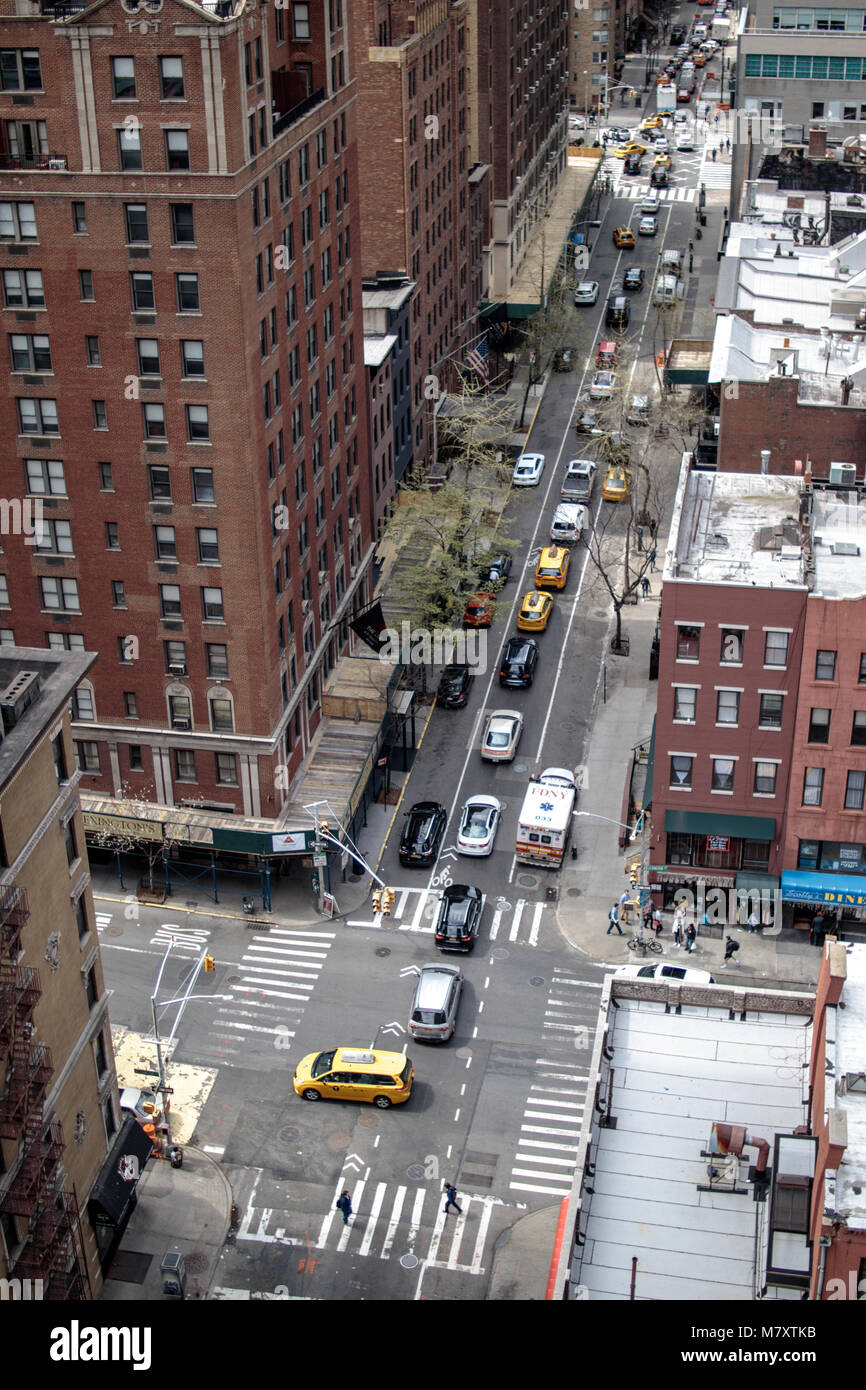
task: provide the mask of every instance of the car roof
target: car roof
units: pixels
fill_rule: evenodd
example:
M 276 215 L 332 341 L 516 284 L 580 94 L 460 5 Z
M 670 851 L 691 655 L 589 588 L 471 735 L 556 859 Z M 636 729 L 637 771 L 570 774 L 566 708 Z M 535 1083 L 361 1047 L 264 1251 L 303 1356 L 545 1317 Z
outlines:
M 513 636 L 509 639 L 507 644 L 506 653 L 510 653 L 509 659 L 514 660 L 518 659 L 518 655 L 525 650 L 529 650 L 538 646 L 533 639 L 522 636 Z
M 477 887 L 466 884 L 453 883 L 443 888 L 442 893 L 442 897 L 447 898 L 480 897 L 481 893 Z
M 423 801 L 413 805 L 406 814 L 409 815 L 417 814 L 422 815 L 429 815 L 443 810 L 440 804 L 433 802 Z

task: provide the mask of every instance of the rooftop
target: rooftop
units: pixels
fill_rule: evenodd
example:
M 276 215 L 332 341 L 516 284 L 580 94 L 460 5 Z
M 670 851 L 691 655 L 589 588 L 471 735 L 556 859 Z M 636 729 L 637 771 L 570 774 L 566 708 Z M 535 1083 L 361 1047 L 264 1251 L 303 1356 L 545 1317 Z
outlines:
M 823 329 L 835 332 L 853 331 L 859 319 L 866 325 L 866 232 L 857 233 L 832 246 L 805 246 L 796 241 L 804 235 L 794 228 L 772 220 L 766 223 L 741 222 L 730 225 L 715 301 L 716 310 L 749 311 L 760 324 L 800 327 L 816 333 Z
M 796 533 L 802 479 L 770 474 L 689 471 L 687 457 L 683 465 L 671 525 L 671 544 L 665 558 L 664 581 L 679 579 L 711 584 L 730 584 L 777 588 L 802 588 L 806 584 L 802 550 Z
M 815 567 L 815 583 L 813 592 L 827 598 L 860 598 L 866 591 L 866 501 L 862 493 L 854 491 L 833 491 L 816 489 L 813 496 L 812 513 L 812 532 Z
M 77 686 L 97 659 L 96 652 L 61 652 L 3 645 L 0 649 L 0 695 L 5 705 L 0 731 L 0 789 L 4 788 L 29 756 L 34 745 L 65 708 Z M 28 673 L 35 673 L 36 681 L 27 680 Z
M 397 342 L 397 335 L 392 334 L 381 336 L 372 336 L 365 334 L 364 339 L 364 358 L 365 366 L 376 368 L 381 366 Z
M 852 408 L 866 408 L 866 335 L 850 333 L 846 336 L 824 330 L 816 334 L 797 329 L 755 326 L 737 313 L 717 316 L 708 381 L 764 382 L 772 377 L 787 375 L 798 380 L 798 399 L 807 403 L 841 406 L 842 400 L 841 382 L 848 378 L 853 384 L 846 404 Z

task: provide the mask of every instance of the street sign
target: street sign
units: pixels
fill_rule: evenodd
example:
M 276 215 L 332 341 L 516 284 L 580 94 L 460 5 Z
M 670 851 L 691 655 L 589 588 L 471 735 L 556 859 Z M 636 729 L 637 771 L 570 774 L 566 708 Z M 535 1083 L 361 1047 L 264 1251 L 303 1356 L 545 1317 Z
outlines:
M 159 1070 L 155 1070 L 143 1068 L 135 1068 L 134 1070 L 136 1074 L 151 1076 L 160 1076 Z
M 322 895 L 321 906 L 322 913 L 328 917 L 332 918 L 336 909 L 336 901 L 333 895 L 326 893 Z
M 327 853 L 314 853 L 313 858 L 313 867 L 327 867 Z

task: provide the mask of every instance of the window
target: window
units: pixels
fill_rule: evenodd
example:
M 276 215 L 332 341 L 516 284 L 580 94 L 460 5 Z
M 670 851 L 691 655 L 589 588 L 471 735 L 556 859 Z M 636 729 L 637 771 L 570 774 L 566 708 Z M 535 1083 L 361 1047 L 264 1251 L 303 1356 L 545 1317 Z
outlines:
M 132 57 L 112 57 L 111 62 L 114 99 L 126 99 L 135 98 L 136 92 L 134 61 Z
M 161 95 L 163 100 L 176 99 L 183 99 L 185 95 L 183 72 L 183 62 L 181 57 L 160 57 L 159 62 L 161 82 Z
M 151 501 L 172 501 L 170 474 L 169 468 L 161 465 L 149 465 L 148 472 L 150 497 Z
M 734 628 L 721 628 L 721 639 L 720 664 L 742 664 L 743 658 L 744 632 L 740 629 Z
M 100 773 L 100 764 L 97 743 L 88 741 L 75 741 L 75 747 L 77 764 L 80 771 L 87 773 Z M 73 858 L 69 859 L 70 851 L 70 841 L 68 833 L 66 841 L 68 861 L 71 867 L 75 857 L 74 831 L 73 830 L 72 843 Z M 69 826 L 73 825 L 70 820 Z
M 187 426 L 187 437 L 189 442 L 210 442 L 209 425 L 209 414 L 207 406 L 199 406 L 187 405 L 185 409 Z
M 196 533 L 199 563 L 219 564 L 218 530 L 214 529 L 197 529 Z
M 181 353 L 182 373 L 184 377 L 196 376 L 201 377 L 205 376 L 203 351 L 203 340 L 181 340 Z
M 161 403 L 149 403 L 142 406 L 144 433 L 145 439 L 166 439 L 164 407 Z
M 202 587 L 201 591 L 202 613 L 203 621 L 224 621 L 223 593 L 221 588 L 207 587 Z
M 851 738 L 851 742 L 852 746 L 866 746 L 866 711 L 854 711 L 853 718 Z
M 92 689 L 86 686 L 81 686 L 74 692 L 72 700 L 72 719 L 79 721 L 95 721 L 95 710 Z
M 140 745 L 128 745 L 129 761 L 129 766 L 131 771 L 143 771 L 143 766 L 142 751 Z
M 200 306 L 198 280 L 197 274 L 175 274 L 178 312 L 200 312 Z
M 150 243 L 149 230 L 146 204 L 126 204 L 124 207 L 127 244 Z
M 195 244 L 193 207 L 191 203 L 172 203 L 170 207 L 171 229 L 171 239 L 173 244 Z
M 824 768 L 807 767 L 804 772 L 804 779 L 802 805 L 807 806 L 820 806 L 822 801 L 824 773 Z
M 50 650 L 85 651 L 83 634 L 52 632 L 46 633 L 47 645 Z
M 59 427 L 56 400 L 50 399 L 38 399 L 18 398 L 19 433 L 38 435 L 59 434 Z
M 206 503 L 210 504 L 215 502 L 215 496 L 213 480 L 213 470 L 208 468 L 192 468 L 191 472 L 192 494 L 194 503 Z
M 225 697 L 211 697 L 209 701 L 211 714 L 211 727 L 213 731 L 226 732 L 233 732 L 233 718 L 232 703 L 230 699 Z
M 73 201 L 71 205 L 72 211 L 73 229 L 74 235 L 82 235 L 87 233 L 86 214 L 86 204 L 83 202 Z
M 808 742 L 826 744 L 829 740 L 829 732 L 831 717 L 831 709 L 817 708 L 811 708 L 808 736 Z
M 866 772 L 857 770 L 848 770 L 844 804 L 844 809 L 851 809 L 862 810 L 864 803 L 864 787 L 866 787 Z
M 12 372 L 52 372 L 52 366 L 49 337 L 45 335 L 9 334 L 9 340 Z
M 87 362 L 88 366 L 101 366 L 101 354 L 98 336 L 90 335 L 85 335 L 85 341 Z
M 754 795 L 775 795 L 778 765 L 773 762 L 756 760 L 754 764 Z
M 106 430 L 108 427 L 106 405 L 104 400 L 94 400 L 92 403 L 93 409 L 94 429 L 101 430 Z
M 155 526 L 154 531 L 155 555 L 158 560 L 177 560 L 175 528 L 170 526 Z
M 227 646 L 222 644 L 205 643 L 208 676 L 215 678 L 228 678 L 229 673 L 228 666 Z
M 89 270 L 79 270 L 80 299 L 85 302 L 93 301 L 95 297 L 92 272 Z
M 733 791 L 735 762 L 731 759 L 714 758 L 711 785 L 712 790 L 719 791 Z
M 41 271 L 31 271 L 5 270 L 2 274 L 3 297 L 4 307 L 10 308 L 17 307 L 40 308 L 45 306 L 44 291 Z
M 121 609 L 126 608 L 125 593 L 125 585 L 123 581 L 117 580 L 111 581 L 112 599 L 113 607 Z
M 196 778 L 195 755 L 192 750 L 174 750 L 175 776 L 178 781 L 195 782 Z
M 740 691 L 716 691 L 716 724 L 740 724 Z
M 161 612 L 163 618 L 182 617 L 181 591 L 178 585 L 159 585 Z
M 119 538 L 119 530 L 118 523 L 114 522 L 105 522 L 106 544 L 106 549 L 118 550 L 121 548 Z
M 117 131 L 119 162 L 122 170 L 142 170 L 141 136 L 139 126 L 125 126 Z
M 837 651 L 825 650 L 818 650 L 816 654 L 815 680 L 831 681 L 835 680 Z
M 169 171 L 178 170 L 189 170 L 190 166 L 189 149 L 189 135 L 187 130 L 169 130 L 164 132 L 165 138 L 166 166 Z
M 217 753 L 215 757 L 216 765 L 216 780 L 218 785 L 238 786 L 236 759 L 235 754 L 227 754 Z
M 136 345 L 139 376 L 148 376 L 159 377 L 161 373 L 158 339 L 136 339 Z
M 310 3 L 292 3 L 292 37 L 297 40 L 307 40 L 311 38 L 310 19 Z
M 100 491 L 114 492 L 113 476 L 113 472 L 111 463 L 101 461 L 98 465 Z
M 765 728 L 780 729 L 782 725 L 782 718 L 784 695 L 771 692 L 763 692 L 760 699 L 759 728 Z
M 155 301 L 153 280 L 152 273 L 139 273 L 130 274 L 132 304 L 134 312 L 145 311 L 151 311 L 155 309 Z
M 694 757 L 687 755 L 671 755 L 670 784 L 671 788 L 680 787 L 691 788 L 693 771 Z
M 59 460 L 26 460 L 25 465 L 28 494 L 66 496 L 66 488 L 63 462 Z
M 699 660 L 701 629 L 697 626 L 678 624 L 677 629 L 677 641 L 676 660 Z
M 23 240 L 37 240 L 37 228 L 34 204 L 29 202 L 0 202 L 0 239 Z
M 52 740 L 52 752 L 56 779 L 59 785 L 63 785 L 68 779 L 66 756 L 62 732 Z
M 0 91 L 40 90 L 42 86 L 39 53 L 38 49 L 5 49 L 0 52 Z
M 764 666 L 786 667 L 787 661 L 789 634 L 783 631 L 767 631 L 765 635 Z

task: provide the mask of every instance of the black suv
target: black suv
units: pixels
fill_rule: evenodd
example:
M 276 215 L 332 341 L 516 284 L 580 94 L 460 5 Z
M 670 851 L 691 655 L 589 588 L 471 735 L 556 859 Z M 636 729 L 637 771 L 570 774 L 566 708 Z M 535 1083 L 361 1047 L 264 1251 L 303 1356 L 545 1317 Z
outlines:
M 636 151 L 634 151 L 628 154 L 624 162 L 624 173 L 627 175 L 637 175 L 641 173 L 641 167 L 642 155 Z
M 473 677 L 468 664 L 454 664 L 445 667 L 440 677 L 437 694 L 437 703 L 448 708 L 461 708 L 466 705 Z
M 643 269 L 639 266 L 630 266 L 625 269 L 623 280 L 623 287 L 626 291 L 637 292 L 642 290 L 644 283 L 644 276 Z
M 503 686 L 521 688 L 531 684 L 538 660 L 539 648 L 536 639 L 520 636 L 510 638 L 503 652 L 500 665 L 499 684 Z
M 500 552 L 491 556 L 487 564 L 480 570 L 480 580 L 482 584 L 497 587 L 504 585 L 508 579 L 512 565 L 512 555 L 507 552 Z
M 651 173 L 650 180 L 651 186 L 655 188 L 661 188 L 668 187 L 669 183 L 669 177 L 667 171 L 662 167 L 654 167 Z
M 440 899 L 440 906 L 435 928 L 435 941 L 440 950 L 471 951 L 479 934 L 485 898 L 478 888 L 463 884 L 452 884 L 443 890 Z
M 671 28 L 669 43 L 675 47 L 680 45 L 685 41 L 686 29 L 682 24 L 676 24 Z
M 621 331 L 628 327 L 630 319 L 630 308 L 628 300 L 624 296 L 616 295 L 608 299 L 606 310 L 605 321 L 607 327 L 612 327 Z
M 400 840 L 399 861 L 403 867 L 427 867 L 435 862 L 447 820 L 447 814 L 444 807 L 435 802 L 421 802 L 415 804 L 406 814 L 406 820 Z

